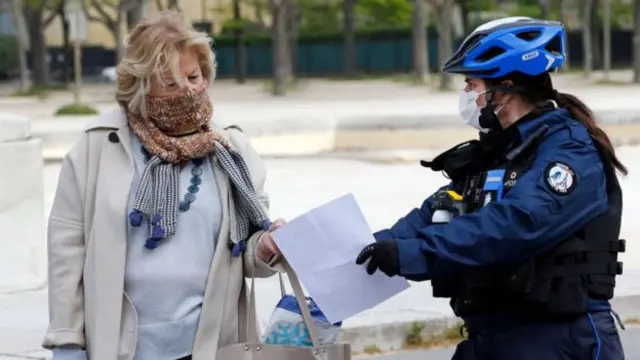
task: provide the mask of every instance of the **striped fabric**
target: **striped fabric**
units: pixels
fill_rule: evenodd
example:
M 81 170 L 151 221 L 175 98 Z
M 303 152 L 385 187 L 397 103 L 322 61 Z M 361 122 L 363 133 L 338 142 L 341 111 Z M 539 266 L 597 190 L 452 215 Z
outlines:
M 142 174 L 133 205 L 134 212 L 129 216 L 143 215 L 150 220 L 150 239 L 153 246 L 145 245 L 149 249 L 155 248 L 160 241 L 174 235 L 178 218 L 180 201 L 179 186 L 180 165 L 174 165 L 166 162 L 154 155 L 147 164 Z M 236 228 L 231 231 L 231 243 L 236 244 L 244 244 L 255 228 L 269 229 L 270 223 L 269 219 L 257 197 L 248 167 L 240 154 L 234 150 L 216 141 L 215 152 L 218 166 L 225 172 L 230 180 L 232 195 L 235 205 Z

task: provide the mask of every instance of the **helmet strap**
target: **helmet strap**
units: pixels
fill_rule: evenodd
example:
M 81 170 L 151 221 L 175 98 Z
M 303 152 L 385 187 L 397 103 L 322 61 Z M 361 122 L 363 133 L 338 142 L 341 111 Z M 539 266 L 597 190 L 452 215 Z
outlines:
M 486 105 L 481 111 L 479 122 L 480 126 L 491 131 L 494 131 L 498 132 L 502 130 L 499 120 L 495 112 L 496 105 L 493 102 L 493 98 L 496 92 L 509 93 L 516 93 L 524 90 L 524 87 L 515 85 L 505 85 L 499 84 L 494 86 L 489 87 L 485 93 Z
M 485 93 L 486 105 L 481 110 L 479 120 L 479 124 L 482 128 L 491 130 L 492 131 L 498 131 L 502 130 L 497 116 L 494 110 L 496 106 L 492 103 L 495 90 L 494 88 L 489 88 Z

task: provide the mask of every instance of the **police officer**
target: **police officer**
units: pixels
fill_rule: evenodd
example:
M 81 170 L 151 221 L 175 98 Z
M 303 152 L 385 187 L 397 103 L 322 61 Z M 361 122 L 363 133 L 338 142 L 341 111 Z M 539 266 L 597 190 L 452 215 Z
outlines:
M 431 280 L 434 297 L 448 297 L 455 314 L 464 320 L 469 338 L 458 345 L 454 360 L 558 360 L 562 359 L 603 360 L 625 359 L 609 301 L 613 297 L 616 276 L 623 272 L 617 254 L 624 251 L 624 241 L 618 238 L 621 224 L 622 196 L 615 171 L 626 174 L 626 169 L 618 159 L 607 135 L 596 123 L 592 111 L 574 96 L 555 91 L 549 74 L 565 62 L 565 29 L 561 23 L 521 17 L 510 17 L 485 23 L 470 34 L 443 67 L 443 72 L 465 75 L 466 86 L 460 95 L 460 114 L 464 121 L 480 130 L 480 138 L 459 145 L 423 165 L 446 173 L 451 182 L 390 228 L 375 233 L 376 242 L 365 247 L 355 261 L 372 274 L 378 269 L 389 276 L 400 275 L 413 281 Z

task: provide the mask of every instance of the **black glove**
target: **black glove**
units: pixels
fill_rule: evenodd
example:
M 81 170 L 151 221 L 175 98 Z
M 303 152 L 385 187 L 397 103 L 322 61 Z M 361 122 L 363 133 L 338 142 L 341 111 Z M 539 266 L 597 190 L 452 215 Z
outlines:
M 398 248 L 396 242 L 392 240 L 382 240 L 368 245 L 361 251 L 356 260 L 356 265 L 363 265 L 368 259 L 369 261 L 366 268 L 367 274 L 372 275 L 378 269 L 388 276 L 391 277 L 399 274 Z

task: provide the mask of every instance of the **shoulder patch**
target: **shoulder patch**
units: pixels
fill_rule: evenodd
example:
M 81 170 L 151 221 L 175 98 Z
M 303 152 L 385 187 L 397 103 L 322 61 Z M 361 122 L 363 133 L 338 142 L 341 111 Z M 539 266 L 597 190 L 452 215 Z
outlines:
M 545 177 L 545 182 L 549 189 L 556 194 L 561 195 L 569 195 L 575 188 L 578 180 L 574 171 L 569 165 L 561 162 L 551 162 L 545 169 L 544 175 Z

